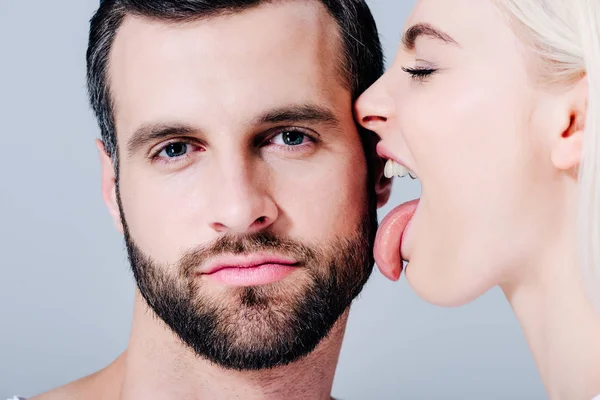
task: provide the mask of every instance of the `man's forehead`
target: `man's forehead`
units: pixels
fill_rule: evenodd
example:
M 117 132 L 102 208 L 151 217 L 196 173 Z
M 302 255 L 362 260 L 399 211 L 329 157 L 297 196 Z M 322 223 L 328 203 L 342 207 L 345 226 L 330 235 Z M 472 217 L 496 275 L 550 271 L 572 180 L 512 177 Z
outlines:
M 157 33 L 161 37 L 165 36 L 170 31 L 179 34 L 186 31 L 192 34 L 201 34 L 207 38 L 213 37 L 223 40 L 233 39 L 244 42 L 254 38 L 258 38 L 268 43 L 282 35 L 288 40 L 304 41 L 314 36 L 322 40 L 327 39 L 337 28 L 337 24 L 320 1 L 314 0 L 281 0 L 279 1 L 266 1 L 256 6 L 252 6 L 242 10 L 223 12 L 203 16 L 199 13 L 197 18 L 191 18 L 187 21 L 162 19 L 133 15 L 129 14 L 119 30 L 118 36 L 122 36 L 125 31 L 129 31 L 128 41 L 132 41 L 135 36 Z M 273 37 L 272 33 L 279 33 L 278 37 Z M 239 36 L 242 32 L 245 36 Z
M 117 123 L 123 117 L 159 120 L 163 117 L 171 119 L 191 114 L 196 110 L 209 110 L 218 103 L 225 118 L 228 109 L 240 117 L 245 113 L 256 113 L 285 104 L 322 102 L 335 91 L 348 91 L 340 70 L 342 59 L 342 46 L 337 24 L 319 1 L 282 1 L 269 3 L 236 13 L 180 23 L 135 17 L 127 17 L 117 36 L 111 54 L 109 73 Z M 128 121 L 132 123 L 149 121 Z

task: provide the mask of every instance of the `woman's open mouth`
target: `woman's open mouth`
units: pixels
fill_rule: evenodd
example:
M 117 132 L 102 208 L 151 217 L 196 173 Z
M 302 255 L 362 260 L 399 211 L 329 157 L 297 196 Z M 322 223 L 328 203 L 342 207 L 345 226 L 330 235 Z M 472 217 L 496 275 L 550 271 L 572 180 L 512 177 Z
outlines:
M 398 280 L 402 271 L 402 245 L 403 239 L 410 226 L 411 219 L 415 213 L 419 203 L 419 198 L 402 204 L 389 212 L 382 222 L 378 230 L 374 247 L 374 256 L 378 267 L 384 276 L 392 280 Z
M 419 198 L 402 204 L 391 211 L 388 214 L 383 220 L 378 230 L 374 247 L 374 254 L 377 265 L 383 275 L 392 280 L 398 280 L 402 271 L 402 260 L 406 258 L 402 256 L 402 243 L 410 224 L 411 220 L 417 209 L 419 202 Z M 402 177 L 409 176 L 413 179 L 418 179 L 417 174 L 405 163 L 401 160 L 395 157 L 383 144 L 383 142 L 379 142 L 377 146 L 377 154 L 386 161 L 384 172 L 386 178 Z

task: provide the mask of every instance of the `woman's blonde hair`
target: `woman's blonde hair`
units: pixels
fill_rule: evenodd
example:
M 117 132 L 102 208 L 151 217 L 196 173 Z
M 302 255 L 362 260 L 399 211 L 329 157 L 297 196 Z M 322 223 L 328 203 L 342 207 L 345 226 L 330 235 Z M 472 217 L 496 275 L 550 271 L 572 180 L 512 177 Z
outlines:
M 535 73 L 542 82 L 551 84 L 560 83 L 570 84 L 583 79 L 587 79 L 588 91 L 588 105 L 585 129 L 582 162 L 579 169 L 579 203 L 580 261 L 586 275 L 595 278 L 589 281 L 593 284 L 596 302 L 600 299 L 599 287 L 600 283 L 600 0 L 495 0 L 498 6 L 509 15 L 518 36 L 533 52 Z

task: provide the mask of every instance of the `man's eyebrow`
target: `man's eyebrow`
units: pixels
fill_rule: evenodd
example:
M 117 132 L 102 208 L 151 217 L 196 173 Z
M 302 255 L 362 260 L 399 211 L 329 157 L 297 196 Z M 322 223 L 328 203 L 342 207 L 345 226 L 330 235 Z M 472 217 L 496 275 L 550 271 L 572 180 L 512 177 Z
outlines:
M 270 110 L 259 116 L 255 121 L 256 125 L 287 123 L 310 122 L 321 123 L 337 129 L 341 123 L 333 111 L 325 107 L 313 104 L 304 104 L 302 105 L 292 105 Z
M 127 142 L 127 151 L 130 156 L 136 153 L 140 149 L 144 147 L 148 144 L 158 140 L 173 137 L 190 135 L 198 131 L 190 126 L 179 124 L 175 124 L 171 125 L 158 123 L 159 124 L 144 124 L 138 128 Z
M 447 44 L 459 45 L 451 36 L 444 32 L 435 28 L 431 25 L 426 23 L 419 23 L 412 26 L 405 32 L 403 36 L 402 41 L 404 48 L 408 51 L 414 50 L 416 41 L 420 36 L 426 36 L 443 42 Z
M 328 108 L 312 104 L 305 104 L 301 105 L 294 105 L 273 109 L 266 112 L 255 119 L 254 124 L 259 125 L 285 123 L 314 122 L 329 125 L 334 128 L 339 128 L 340 122 L 334 113 Z M 134 154 L 148 144 L 163 139 L 180 136 L 188 136 L 197 134 L 198 130 L 191 126 L 183 124 L 170 124 L 157 123 L 153 124 L 144 124 L 138 128 L 127 142 L 127 151 L 130 156 Z

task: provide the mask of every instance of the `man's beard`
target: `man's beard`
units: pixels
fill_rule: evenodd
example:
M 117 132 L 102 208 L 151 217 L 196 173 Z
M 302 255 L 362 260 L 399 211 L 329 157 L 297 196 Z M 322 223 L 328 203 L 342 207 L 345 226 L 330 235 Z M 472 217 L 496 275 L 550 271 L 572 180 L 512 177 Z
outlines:
M 222 236 L 211 244 L 189 251 L 174 265 L 159 264 L 141 251 L 131 236 L 122 211 L 121 215 L 129 260 L 140 292 L 150 307 L 184 343 L 198 355 L 224 368 L 239 370 L 257 370 L 286 365 L 308 355 L 329 333 L 336 322 L 360 292 L 371 274 L 374 263 L 372 247 L 377 226 L 376 208 L 364 204 L 365 212 L 350 237 L 336 239 L 325 245 L 309 246 L 267 231 L 235 236 Z M 266 252 L 290 257 L 298 261 L 299 270 L 281 281 L 266 286 L 221 288 L 218 292 L 205 286 L 212 284 L 197 276 L 198 268 L 209 258 L 226 254 L 240 254 Z

